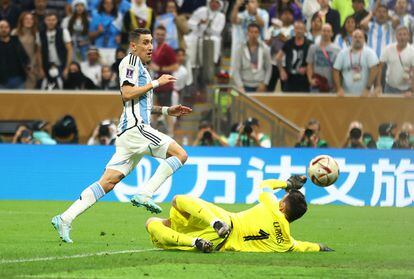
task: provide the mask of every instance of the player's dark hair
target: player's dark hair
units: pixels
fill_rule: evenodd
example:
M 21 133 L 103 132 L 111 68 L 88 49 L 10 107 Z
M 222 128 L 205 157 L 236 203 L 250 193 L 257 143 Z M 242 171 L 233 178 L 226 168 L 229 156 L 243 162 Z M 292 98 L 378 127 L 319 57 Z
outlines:
M 289 223 L 290 223 L 301 217 L 306 213 L 307 209 L 307 205 L 305 197 L 302 193 L 297 190 L 290 190 L 288 194 L 284 200 L 285 202 L 285 210 L 284 212 Z
M 149 29 L 143 28 L 136 28 L 136 29 L 130 32 L 129 35 L 129 40 L 132 41 L 137 41 L 141 35 L 144 35 L 151 34 L 151 31 Z
M 166 32 L 167 31 L 166 27 L 162 25 L 159 25 L 154 29 L 158 30 L 162 30 Z
M 252 28 L 257 28 L 258 32 L 259 30 L 260 32 L 261 28 L 259 24 L 255 22 L 250 22 L 252 23 L 248 24 L 247 28 L 248 30 Z
M 58 19 L 58 16 L 56 12 L 50 11 L 45 14 L 45 18 L 53 16 L 57 18 L 55 19 Z

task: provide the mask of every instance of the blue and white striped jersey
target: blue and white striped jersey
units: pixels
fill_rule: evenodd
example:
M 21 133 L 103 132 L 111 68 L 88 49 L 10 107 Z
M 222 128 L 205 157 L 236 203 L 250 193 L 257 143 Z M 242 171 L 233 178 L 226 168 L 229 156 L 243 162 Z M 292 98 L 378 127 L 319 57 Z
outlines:
M 368 46 L 373 49 L 376 53 L 378 57 L 380 57 L 383 49 L 385 49 L 387 45 L 392 44 L 395 40 L 395 33 L 391 22 L 389 21 L 381 25 L 374 21 L 373 21 L 369 23 L 368 40 Z
M 120 118 L 118 129 L 118 135 L 122 134 L 125 131 L 139 124 L 150 124 L 151 112 L 153 104 L 153 89 L 138 98 L 125 102 L 123 112 Z M 135 86 L 144 86 L 151 82 L 151 76 L 141 61 L 139 57 L 129 53 L 121 62 L 119 66 L 119 70 L 120 86 L 126 83 L 129 83 Z

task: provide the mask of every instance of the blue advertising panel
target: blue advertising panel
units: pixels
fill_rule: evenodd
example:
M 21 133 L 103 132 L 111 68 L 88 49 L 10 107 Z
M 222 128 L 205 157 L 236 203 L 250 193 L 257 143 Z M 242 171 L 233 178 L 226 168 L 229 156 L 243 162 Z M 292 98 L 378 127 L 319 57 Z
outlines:
M 165 182 L 156 194 L 156 201 L 170 201 L 175 194 L 191 194 L 211 202 L 222 203 L 253 203 L 257 201 L 258 193 L 257 185 L 264 179 L 275 178 L 286 179 L 292 174 L 306 174 L 308 162 L 317 155 L 326 154 L 335 158 L 342 174 L 334 185 L 324 188 L 315 186 L 309 180 L 303 189 L 308 201 L 314 204 L 345 204 L 357 206 L 395 206 L 399 207 L 412 206 L 414 201 L 414 151 L 393 150 L 389 151 L 366 150 L 274 148 L 270 149 L 256 148 L 218 148 L 186 147 L 189 157 L 186 165 Z M 102 146 L 79 146 L 11 145 L 0 145 L 0 200 L 75 200 L 85 187 L 98 180 L 114 151 L 114 147 Z M 150 177 L 155 171 L 159 163 L 156 159 L 144 157 L 130 175 L 115 187 L 114 191 L 106 196 L 103 200 L 127 202 Z M 283 196 L 284 190 L 274 192 L 279 198 Z

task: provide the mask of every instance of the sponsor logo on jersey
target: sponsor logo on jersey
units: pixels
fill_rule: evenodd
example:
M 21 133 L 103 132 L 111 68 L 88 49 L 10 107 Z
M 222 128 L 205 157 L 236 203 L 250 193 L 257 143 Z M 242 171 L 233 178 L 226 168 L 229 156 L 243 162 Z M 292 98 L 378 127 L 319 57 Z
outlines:
M 267 239 L 269 238 L 269 234 L 264 231 L 261 228 L 259 231 L 259 235 L 244 236 L 244 241 L 258 240 L 262 240 Z

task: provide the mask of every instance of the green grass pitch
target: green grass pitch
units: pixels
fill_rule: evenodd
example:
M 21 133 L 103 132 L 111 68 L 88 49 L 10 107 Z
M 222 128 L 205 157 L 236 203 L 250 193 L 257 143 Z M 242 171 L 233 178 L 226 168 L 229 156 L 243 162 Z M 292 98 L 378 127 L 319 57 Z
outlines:
M 304 218 L 292 224 L 292 234 L 296 239 L 322 242 L 337 250 L 331 253 L 241 253 L 225 252 L 206 254 L 191 252 L 165 251 L 154 250 L 144 227 L 145 220 L 152 215 L 142 209 L 133 207 L 129 204 L 106 202 L 99 203 L 75 221 L 71 237 L 76 242 L 71 245 L 61 243 L 50 223 L 51 217 L 65 209 L 70 203 L 66 202 L 15 201 L 0 201 L 0 278 L 252 278 L 295 278 L 299 277 L 334 278 L 414 278 L 414 208 L 381 208 L 334 206 L 311 206 Z M 226 209 L 236 211 L 246 209 L 249 205 L 226 205 Z M 163 203 L 164 213 L 160 216 L 166 216 L 169 206 Z

